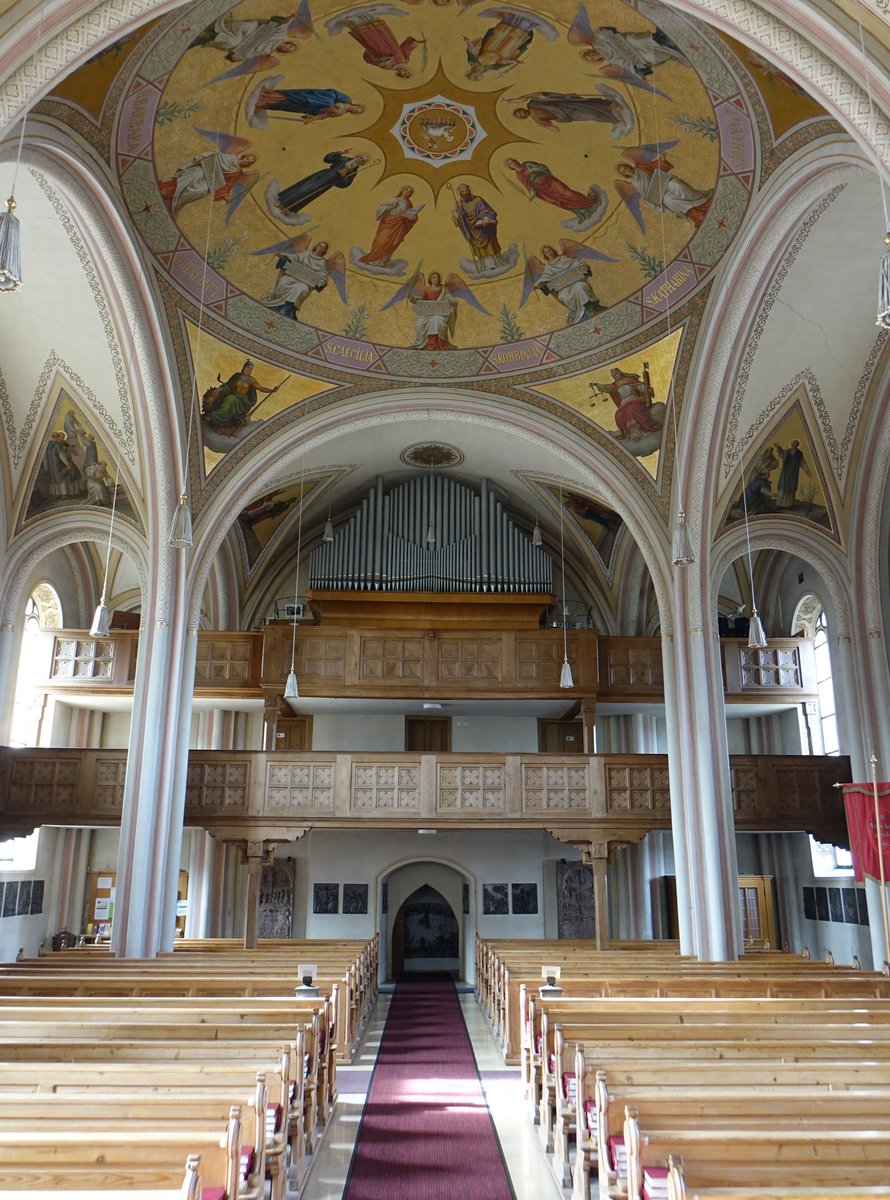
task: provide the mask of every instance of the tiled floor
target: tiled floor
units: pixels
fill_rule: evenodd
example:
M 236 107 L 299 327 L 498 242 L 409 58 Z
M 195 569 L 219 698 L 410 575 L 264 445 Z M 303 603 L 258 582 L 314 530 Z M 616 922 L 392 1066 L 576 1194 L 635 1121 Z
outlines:
M 506 1068 L 487 1021 L 472 993 L 461 993 L 461 1004 L 492 1116 L 510 1173 L 517 1200 L 566 1200 L 570 1193 L 559 1189 L 531 1122 L 520 1109 L 521 1093 L 518 1068 Z M 336 1070 L 339 1096 L 332 1121 L 313 1165 L 301 1200 L 340 1200 L 349 1166 L 363 1106 L 389 1006 L 390 996 L 381 992 L 352 1065 Z M 392 1200 L 407 1200 L 403 1196 Z

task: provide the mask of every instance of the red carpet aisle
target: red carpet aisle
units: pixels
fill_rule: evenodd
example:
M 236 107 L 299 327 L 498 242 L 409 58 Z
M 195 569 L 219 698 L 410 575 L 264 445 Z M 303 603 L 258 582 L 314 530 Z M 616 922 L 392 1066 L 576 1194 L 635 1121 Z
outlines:
M 482 1090 L 474 1057 L 454 985 L 445 978 L 440 981 L 399 981 L 392 1001 L 344 1193 L 345 1200 L 515 1200 Z

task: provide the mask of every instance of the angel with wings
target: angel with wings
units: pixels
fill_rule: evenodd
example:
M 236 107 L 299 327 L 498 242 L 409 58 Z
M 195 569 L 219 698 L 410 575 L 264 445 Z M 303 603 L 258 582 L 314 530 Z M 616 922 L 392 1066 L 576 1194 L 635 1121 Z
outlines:
M 418 267 L 410 279 L 380 311 L 386 310 L 402 300 L 407 300 L 413 307 L 415 331 L 414 347 L 429 350 L 441 351 L 454 349 L 453 338 L 457 315 L 458 301 L 463 300 L 485 315 L 491 315 L 477 299 L 463 279 L 455 273 L 449 273 L 443 282 L 440 272 L 433 271 L 426 278 Z
M 589 261 L 615 262 L 615 260 L 584 244 L 570 239 L 561 239 L 559 252 L 552 244 L 541 247 L 541 259 L 534 255 L 527 257 L 520 308 L 525 305 L 533 291 L 552 296 L 566 308 L 568 315 L 568 324 L 573 325 L 604 310 L 590 283 L 591 271 Z
M 312 293 L 322 291 L 332 279 L 343 302 L 347 303 L 345 261 L 341 251 L 330 252 L 328 241 L 321 240 L 312 245 L 309 233 L 257 251 L 253 255 L 278 254 L 275 264 L 278 275 L 273 293 L 263 301 L 266 306 L 288 318 L 298 321 L 302 305 Z
M 309 37 L 315 32 L 308 1 L 302 0 L 298 9 L 291 17 L 276 15 L 263 20 L 237 20 L 227 13 L 218 18 L 194 39 L 191 47 L 207 47 L 222 51 L 226 60 L 233 63 L 234 67 L 208 81 L 205 87 L 230 78 L 234 78 L 273 68 L 279 64 L 278 55 L 296 53 L 298 41 Z
M 259 172 L 250 170 L 257 162 L 257 155 L 250 152 L 251 142 L 238 136 L 195 128 L 196 132 L 214 143 L 216 149 L 197 156 L 176 170 L 172 177 L 157 182 L 166 207 L 175 218 L 184 207 L 210 194 L 213 201 L 227 201 L 226 224 L 230 221 L 238 207 L 259 179 Z
M 664 98 L 669 98 L 649 81 L 655 67 L 674 60 L 685 66 L 690 66 L 687 57 L 668 35 L 656 27 L 651 31 L 620 31 L 613 27 L 605 26 L 592 28 L 585 4 L 581 3 L 568 34 L 568 40 L 571 45 L 583 47 L 580 55 L 584 60 L 598 65 L 601 75 L 618 80 L 630 86 L 651 92 Z
M 617 165 L 616 171 L 622 178 L 615 180 L 615 189 L 644 233 L 646 228 L 641 205 L 645 202 L 655 209 L 690 221 L 697 230 L 704 220 L 713 199 L 713 192 L 700 190 L 673 174 L 673 165 L 663 153 L 676 145 L 677 141 L 663 143 L 655 143 L 624 149 L 622 155 L 627 161 Z

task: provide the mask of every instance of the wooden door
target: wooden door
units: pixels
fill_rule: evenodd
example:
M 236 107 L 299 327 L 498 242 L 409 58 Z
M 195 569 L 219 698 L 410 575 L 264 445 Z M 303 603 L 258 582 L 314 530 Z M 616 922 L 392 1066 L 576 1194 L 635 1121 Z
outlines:
M 773 876 L 739 876 L 739 898 L 743 940 L 745 948 L 776 948 L 776 933 L 773 897 Z
M 291 717 L 278 717 L 276 728 L 275 749 L 281 751 L 302 752 L 311 749 L 311 718 L 307 716 L 293 716 Z
M 538 719 L 538 730 L 539 752 L 555 754 L 562 754 L 583 753 L 583 728 L 581 720 L 560 721 L 562 720 Z
M 447 717 L 433 717 L 420 716 L 405 718 L 405 750 L 428 753 L 446 753 L 451 751 L 451 720 Z

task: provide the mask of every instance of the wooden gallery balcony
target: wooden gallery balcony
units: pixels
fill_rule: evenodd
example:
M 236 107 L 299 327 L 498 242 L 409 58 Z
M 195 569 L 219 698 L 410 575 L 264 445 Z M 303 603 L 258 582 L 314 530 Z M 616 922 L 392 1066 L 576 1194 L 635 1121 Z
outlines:
M 581 755 L 382 752 L 378 753 L 191 751 L 189 757 L 185 821 L 226 840 L 291 840 L 309 829 L 365 826 L 371 828 L 544 828 L 568 843 L 638 842 L 651 829 L 670 829 L 669 765 L 665 755 Z M 40 824 L 110 826 L 120 824 L 126 774 L 126 751 L 93 749 L 0 750 L 0 821 L 5 829 L 27 831 Z M 849 779 L 849 759 L 835 757 L 738 755 L 730 759 L 736 829 L 741 830 L 806 830 L 822 841 L 845 844 L 846 828 L 842 803 L 833 783 Z
M 419 699 L 560 699 L 566 702 L 663 704 L 664 700 L 661 639 L 604 637 L 590 630 L 568 630 L 567 649 L 575 684 L 569 691 L 558 687 L 564 651 L 562 629 L 505 628 L 503 616 L 499 628 L 341 627 L 335 624 L 299 624 L 296 641 L 296 669 L 302 698 Z M 292 629 L 290 622 L 271 622 L 257 632 L 199 632 L 194 696 L 219 701 L 252 699 L 272 702 L 281 697 L 290 665 Z M 796 704 L 817 699 L 813 645 L 806 639 L 774 639 L 764 649 L 750 649 L 742 639 L 720 640 L 726 700 L 734 704 Z M 97 640 L 80 631 L 45 631 L 51 644 L 49 676 L 36 689 L 72 701 L 80 693 L 94 700 L 133 692 L 138 652 L 138 631 L 121 631 Z

